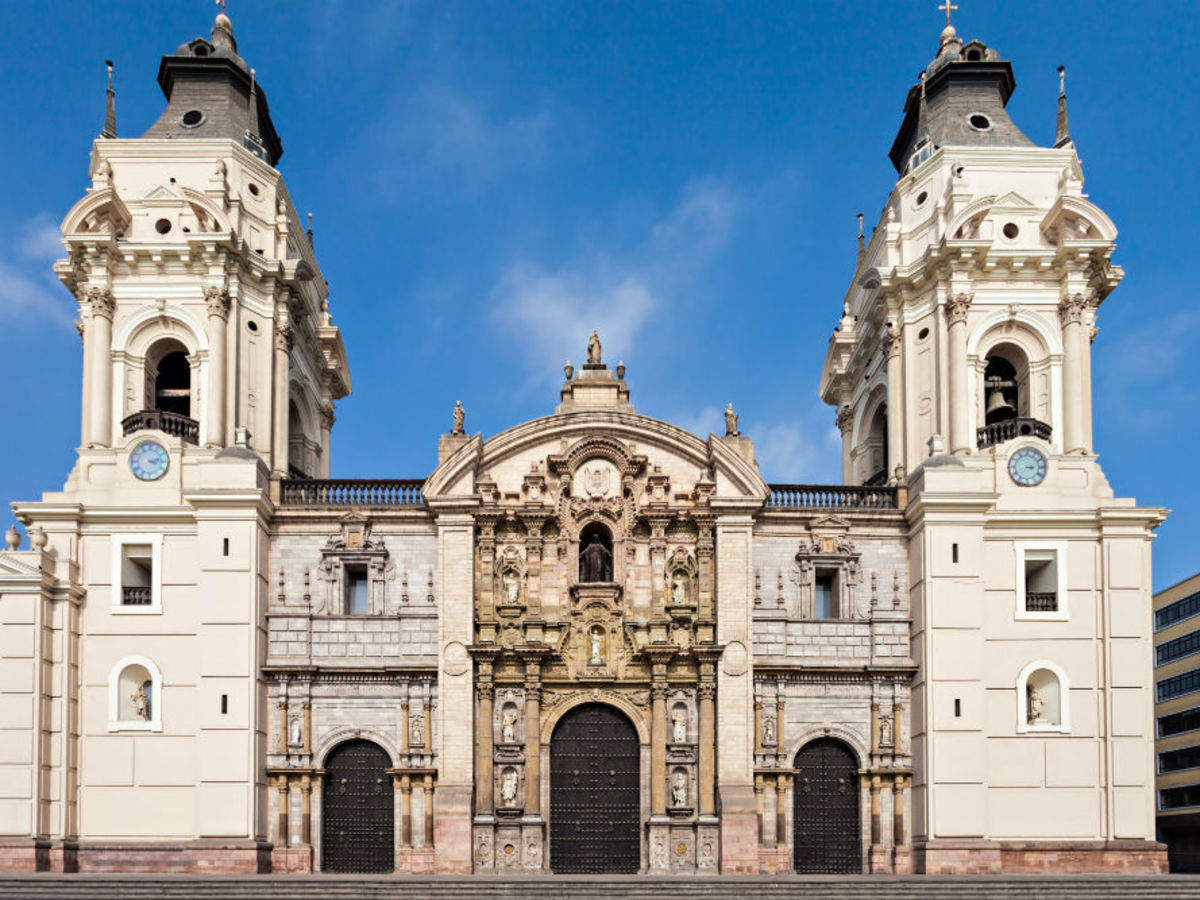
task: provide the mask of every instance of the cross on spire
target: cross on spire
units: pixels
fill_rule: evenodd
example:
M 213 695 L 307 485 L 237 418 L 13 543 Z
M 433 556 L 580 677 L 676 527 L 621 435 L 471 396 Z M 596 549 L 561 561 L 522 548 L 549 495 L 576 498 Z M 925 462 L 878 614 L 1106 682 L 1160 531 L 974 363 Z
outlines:
M 938 9 L 946 12 L 946 23 L 948 27 L 951 26 L 951 13 L 959 8 L 958 6 L 951 3 L 951 0 L 946 0 Z M 223 2 L 223 0 L 218 0 L 218 2 Z
M 226 0 L 215 0 L 216 4 L 220 6 L 222 15 L 226 14 Z

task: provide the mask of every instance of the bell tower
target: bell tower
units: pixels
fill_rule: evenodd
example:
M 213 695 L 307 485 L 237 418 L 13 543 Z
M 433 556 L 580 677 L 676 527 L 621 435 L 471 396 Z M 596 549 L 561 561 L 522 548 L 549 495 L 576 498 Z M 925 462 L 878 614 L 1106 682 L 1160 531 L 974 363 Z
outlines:
M 1125 840 L 1134 865 L 1153 870 L 1164 864 L 1153 840 L 1149 605 L 1151 533 L 1166 513 L 1114 497 L 1092 444 L 1091 355 L 1098 310 L 1124 275 L 1112 259 L 1117 229 L 1084 192 L 1080 159 L 1069 132 L 1062 69 L 1054 141 L 1039 146 L 1010 117 L 1005 107 L 1016 86 L 1011 63 L 980 40 L 963 41 L 948 21 L 934 57 L 907 92 L 901 125 L 888 154 L 899 176 L 870 240 L 860 235 L 857 265 L 826 355 L 820 392 L 836 413 L 843 440 L 843 480 L 848 483 L 894 483 L 905 489 L 913 637 L 914 863 L 923 872 L 1029 870 L 1052 867 L 1055 853 L 1070 847 L 1098 865 L 1104 848 Z

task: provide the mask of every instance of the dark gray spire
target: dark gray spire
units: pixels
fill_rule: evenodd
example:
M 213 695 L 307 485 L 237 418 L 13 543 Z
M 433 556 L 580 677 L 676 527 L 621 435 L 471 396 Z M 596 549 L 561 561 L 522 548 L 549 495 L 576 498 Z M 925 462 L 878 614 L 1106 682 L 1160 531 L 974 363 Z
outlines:
M 1056 134 L 1054 148 L 1060 148 L 1072 144 L 1069 128 L 1065 89 L 1065 66 L 1059 66 L 1057 71 L 1060 79 L 1060 88 L 1057 106 Z
M 866 251 L 863 222 L 865 217 L 860 212 L 857 216 L 858 227 L 857 248 L 856 269 L 861 267 L 863 260 L 866 255 Z
M 107 76 L 106 107 L 104 125 L 99 137 L 110 139 L 116 139 L 117 131 L 115 111 L 113 79 L 114 64 L 112 60 L 106 60 Z

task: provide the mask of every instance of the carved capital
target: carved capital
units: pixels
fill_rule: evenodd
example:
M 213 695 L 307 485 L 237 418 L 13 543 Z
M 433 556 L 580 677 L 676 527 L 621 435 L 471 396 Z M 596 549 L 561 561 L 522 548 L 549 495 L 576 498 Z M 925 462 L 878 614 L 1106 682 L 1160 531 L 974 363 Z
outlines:
M 85 299 L 92 317 L 100 316 L 112 320 L 115 310 L 115 301 L 111 292 L 108 288 L 93 286 L 86 290 Z
M 226 289 L 213 286 L 206 286 L 204 290 L 207 312 L 210 317 L 216 317 L 227 320 L 231 305 L 231 297 Z
M 1078 293 L 1064 297 L 1060 302 L 1059 309 L 1060 320 L 1063 326 L 1075 324 L 1081 324 L 1088 304 L 1086 300 L 1082 294 Z
M 842 434 L 846 434 L 851 428 L 853 424 L 854 412 L 850 404 L 843 404 L 838 410 L 836 417 L 836 424 L 839 430 Z
M 319 413 L 321 420 L 321 425 L 324 430 L 331 430 L 336 421 L 336 417 L 333 403 L 329 403 L 321 406 Z
M 902 328 L 893 323 L 889 323 L 884 332 L 882 339 L 882 346 L 886 357 L 890 359 L 899 356 L 902 345 Z
M 711 701 L 715 699 L 716 691 L 716 683 L 709 681 L 701 681 L 698 687 L 699 700 L 704 701 Z
M 293 331 L 286 319 L 276 319 L 274 326 L 274 348 L 278 351 L 290 351 L 293 344 Z
M 955 295 L 947 301 L 944 307 L 944 313 L 949 327 L 966 322 L 967 315 L 974 295 L 960 293 Z

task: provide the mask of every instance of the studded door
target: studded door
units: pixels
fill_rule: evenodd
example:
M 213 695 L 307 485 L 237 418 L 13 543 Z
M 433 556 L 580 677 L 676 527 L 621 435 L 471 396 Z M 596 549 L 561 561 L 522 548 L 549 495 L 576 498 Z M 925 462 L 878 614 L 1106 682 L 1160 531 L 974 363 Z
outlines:
M 392 778 L 386 771 L 390 766 L 389 754 L 376 744 L 362 740 L 352 740 L 339 745 L 328 757 L 322 795 L 322 866 L 325 871 L 370 873 L 391 872 L 394 867 L 394 815 Z
M 551 738 L 550 795 L 550 868 L 557 873 L 636 873 L 640 866 L 640 756 L 638 738 L 630 722 L 617 710 L 597 703 L 572 709 L 560 720 Z
M 834 739 L 822 738 L 805 745 L 797 755 L 794 788 L 794 836 L 795 868 L 798 873 L 838 873 L 857 874 L 862 872 L 859 806 L 859 781 L 854 754 L 846 745 Z

